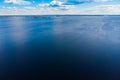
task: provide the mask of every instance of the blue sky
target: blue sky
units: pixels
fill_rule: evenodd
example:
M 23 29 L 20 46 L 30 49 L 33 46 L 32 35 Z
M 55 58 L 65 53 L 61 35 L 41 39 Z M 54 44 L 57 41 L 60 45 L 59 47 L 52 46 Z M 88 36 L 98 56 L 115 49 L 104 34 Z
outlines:
M 40 15 L 49 14 L 120 14 L 120 0 L 0 0 L 0 15 L 38 15 L 42 14 Z

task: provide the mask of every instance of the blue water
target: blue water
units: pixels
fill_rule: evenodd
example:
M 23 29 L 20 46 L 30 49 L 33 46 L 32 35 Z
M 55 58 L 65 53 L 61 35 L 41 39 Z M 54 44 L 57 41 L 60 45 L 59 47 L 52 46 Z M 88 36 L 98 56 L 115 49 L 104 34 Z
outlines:
M 55 80 L 89 80 L 120 80 L 120 16 L 1 16 L 0 19 L 0 80 Z

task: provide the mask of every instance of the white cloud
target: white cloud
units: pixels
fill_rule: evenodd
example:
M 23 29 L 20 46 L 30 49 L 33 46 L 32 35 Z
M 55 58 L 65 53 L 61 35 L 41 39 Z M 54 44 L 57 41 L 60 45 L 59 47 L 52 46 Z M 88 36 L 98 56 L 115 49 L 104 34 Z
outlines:
M 50 1 L 50 5 L 53 6 L 59 6 L 63 5 L 63 2 L 54 0 L 51 2 Z
M 94 0 L 94 2 L 106 2 L 111 1 L 113 0 Z
M 42 7 L 58 7 L 63 6 L 63 2 L 61 1 L 54 0 L 49 3 L 40 3 L 39 6 Z
M 38 4 L 38 7 L 45 8 L 53 8 L 63 10 L 68 10 L 76 7 L 73 5 L 65 5 L 64 2 L 63 2 L 59 0 L 60 1 L 54 0 L 49 3 L 44 3 Z
M 4 3 L 10 3 L 20 5 L 26 5 L 31 4 L 31 2 L 23 0 L 4 0 Z
M 53 0 L 49 3 L 41 3 L 35 6 L 24 6 L 23 8 L 13 7 L 7 7 L 3 6 L 0 11 L 1 12 L 0 15 L 3 15 L 1 14 L 6 15 L 40 15 L 55 14 L 78 14 L 76 15 L 85 14 L 83 15 L 87 14 L 91 15 L 89 14 L 120 14 L 120 5 L 118 4 L 114 5 L 116 4 L 106 5 L 108 4 L 104 5 L 106 4 L 102 5 L 104 4 L 101 5 L 101 4 L 97 6 L 93 5 L 95 6 L 91 5 L 93 6 L 90 5 L 89 7 L 85 7 L 80 5 L 69 5 L 71 4 L 67 5 L 63 3 L 67 0 L 62 1 L 62 0 Z M 20 4 L 30 4 L 30 2 L 29 1 L 21 0 L 5 0 L 5 3 L 10 3 L 22 5 Z M 104 2 L 111 1 L 113 0 L 90 0 L 92 1 L 99 2 Z M 84 1 L 82 0 L 77 0 L 80 1 Z M 91 1 L 89 0 L 87 0 L 89 1 Z
M 42 4 L 38 4 L 39 7 L 49 7 L 51 5 L 49 3 L 46 3 Z
M 120 5 L 118 4 L 116 5 L 103 5 L 92 7 L 88 9 L 82 11 L 84 12 L 88 13 L 88 12 L 96 14 L 120 14 Z

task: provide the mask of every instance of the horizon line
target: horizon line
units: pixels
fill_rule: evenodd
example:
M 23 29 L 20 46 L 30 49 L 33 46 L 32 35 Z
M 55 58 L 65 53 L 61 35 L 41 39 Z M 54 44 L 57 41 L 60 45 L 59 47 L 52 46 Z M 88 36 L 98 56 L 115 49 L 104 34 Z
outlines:
M 13 15 L 15 14 L 11 15 L 13 14 L 9 15 L 1 15 L 0 13 L 0 16 L 120 16 L 120 14 L 36 14 L 38 15 L 34 14 L 33 15 L 25 14 L 19 14 L 17 15 L 18 14 Z

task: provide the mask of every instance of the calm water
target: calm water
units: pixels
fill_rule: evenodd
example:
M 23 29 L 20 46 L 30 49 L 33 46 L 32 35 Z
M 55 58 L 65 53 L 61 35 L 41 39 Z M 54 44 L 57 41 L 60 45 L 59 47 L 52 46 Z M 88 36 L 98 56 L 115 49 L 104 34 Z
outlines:
M 69 79 L 76 80 L 120 80 L 120 16 L 42 16 L 44 17 L 36 16 L 18 16 L 20 17 L 15 16 L 7 17 L 9 16 L 3 17 L 0 17 L 0 80 L 44 80 L 48 79 L 49 80 L 53 79 L 58 80 L 71 80 Z

